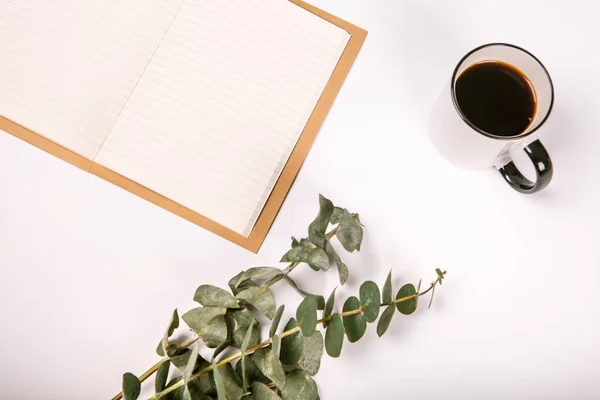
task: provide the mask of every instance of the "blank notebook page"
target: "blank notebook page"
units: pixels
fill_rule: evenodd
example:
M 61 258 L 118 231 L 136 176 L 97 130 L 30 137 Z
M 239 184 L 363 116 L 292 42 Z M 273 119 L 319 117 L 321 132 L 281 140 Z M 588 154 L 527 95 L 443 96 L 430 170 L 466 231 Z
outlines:
M 124 176 L 244 236 L 248 236 L 343 52 L 350 37 L 346 31 L 285 0 L 186 0 L 182 5 L 96 158 L 95 162 Z
M 180 0 L 0 0 L 0 114 L 53 141 L 91 160 L 95 157 L 156 50 L 181 4 Z

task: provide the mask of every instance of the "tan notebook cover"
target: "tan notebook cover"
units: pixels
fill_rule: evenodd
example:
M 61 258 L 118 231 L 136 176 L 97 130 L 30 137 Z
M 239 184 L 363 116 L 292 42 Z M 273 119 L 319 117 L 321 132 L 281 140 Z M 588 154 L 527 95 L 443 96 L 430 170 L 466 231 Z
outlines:
M 13 135 L 85 171 L 89 172 L 118 186 L 220 236 L 253 252 L 258 251 L 284 200 L 313 142 L 367 35 L 366 31 L 326 12 L 299 0 L 288 0 L 293 3 L 341 28 L 351 35 L 348 43 L 297 142 L 262 210 L 248 237 L 233 231 L 131 180 L 80 155 L 0 115 L 0 129 Z

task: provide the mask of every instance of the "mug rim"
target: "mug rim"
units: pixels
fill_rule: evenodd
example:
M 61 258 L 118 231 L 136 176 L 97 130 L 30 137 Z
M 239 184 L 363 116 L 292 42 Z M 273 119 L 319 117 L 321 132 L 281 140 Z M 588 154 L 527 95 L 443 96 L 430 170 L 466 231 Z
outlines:
M 452 100 L 456 111 L 464 122 L 475 131 L 487 137 L 494 139 L 507 141 L 526 137 L 537 131 L 547 120 L 549 117 L 553 108 L 554 102 L 554 86 L 550 74 L 542 62 L 530 52 L 518 46 L 512 44 L 500 42 L 495 42 L 479 46 L 473 49 L 460 59 L 455 68 L 450 83 L 450 88 Z M 455 91 L 455 81 L 461 66 L 467 58 L 476 52 L 484 48 L 493 46 L 502 46 L 509 47 L 524 52 L 532 58 L 538 63 L 545 73 L 550 85 L 550 104 L 545 116 L 539 124 L 533 129 L 526 133 L 521 133 L 517 135 L 509 136 L 501 136 L 492 134 L 481 129 L 474 125 L 463 113 L 458 103 Z

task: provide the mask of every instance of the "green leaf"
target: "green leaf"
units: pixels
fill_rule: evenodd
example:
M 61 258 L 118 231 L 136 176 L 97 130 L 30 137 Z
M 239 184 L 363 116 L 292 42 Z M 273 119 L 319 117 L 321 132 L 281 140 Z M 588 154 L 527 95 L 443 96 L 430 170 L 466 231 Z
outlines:
M 394 314 L 395 313 L 395 309 L 394 304 L 390 304 L 382 313 L 377 325 L 377 333 L 380 338 L 387 330 Z
M 282 275 L 282 271 L 280 269 L 272 267 L 254 267 L 242 272 L 235 277 L 230 280 L 229 284 L 230 288 L 234 289 L 239 287 L 242 283 L 246 282 L 251 279 L 262 280 L 268 280 L 280 275 Z
M 240 360 L 241 366 L 242 377 L 243 387 L 243 391 L 246 392 L 248 387 L 247 383 L 246 366 L 246 358 L 245 353 L 252 338 L 253 324 L 249 324 L 249 326 L 243 342 L 240 350 L 242 355 Z
M 201 335 L 209 324 L 215 319 L 219 317 L 224 316 L 227 310 L 225 307 L 199 307 L 191 310 L 185 313 L 182 318 L 190 328 L 195 332 Z
M 297 246 L 288 251 L 282 258 L 280 262 L 303 262 L 308 264 L 318 270 L 327 270 L 329 267 L 329 259 L 326 252 L 322 249 L 315 246 L 311 247 Z
M 221 376 L 219 369 L 217 368 L 215 360 L 212 361 L 212 362 L 214 381 L 215 379 L 215 385 L 217 390 L 218 400 L 228 400 L 227 398 L 225 389 L 222 377 Z
M 228 363 L 218 367 L 220 377 L 224 387 L 225 393 L 227 400 L 240 400 L 244 393 L 241 380 L 231 365 Z
M 157 352 L 160 355 L 165 356 L 165 354 L 171 356 L 174 351 L 176 351 L 177 347 L 176 345 L 170 345 L 168 339 L 172 335 L 174 331 L 179 325 L 179 317 L 176 308 L 172 314 L 168 327 L 159 346 L 160 348 L 160 352 L 157 348 Z M 170 354 L 169 349 L 171 352 Z
M 339 278 L 341 285 L 343 285 L 347 282 L 348 278 L 348 269 L 339 256 L 329 241 L 327 241 L 325 245 L 325 249 L 327 254 L 333 261 L 335 263 L 338 270 Z
M 303 336 L 298 332 L 291 335 L 285 337 L 281 339 L 281 349 L 280 358 L 283 363 L 288 365 L 292 365 L 298 362 L 303 352 Z M 288 331 L 298 326 L 296 319 L 291 318 L 288 322 L 283 331 Z
M 209 285 L 202 285 L 195 290 L 194 301 L 195 301 L 206 307 L 217 307 L 236 308 L 240 308 L 234 296 L 225 290 L 215 286 Z
M 125 373 L 123 376 L 123 381 L 122 385 L 123 393 L 123 398 L 126 400 L 135 400 L 139 397 L 141 390 L 141 383 L 139 379 L 134 375 L 130 373 Z
M 334 209 L 330 220 L 330 224 L 334 225 L 339 223 L 343 213 L 344 213 L 344 209 L 339 207 L 334 207 Z
M 335 295 L 337 288 L 337 286 L 333 291 L 328 299 L 324 310 L 323 317 L 324 319 L 328 317 L 332 314 L 334 306 L 335 300 Z M 329 321 L 325 321 L 324 323 L 323 321 L 323 328 L 327 328 L 329 324 Z
M 343 322 L 345 330 L 348 340 L 352 343 L 357 341 L 361 339 L 364 334 L 366 330 L 367 323 L 364 315 L 361 311 L 361 313 L 343 317 Z M 353 296 L 346 300 L 343 307 L 343 312 L 347 312 L 357 310 L 361 308 L 361 305 L 359 299 Z
M 188 362 L 183 373 L 184 384 L 187 385 L 190 380 L 190 378 L 193 373 L 198 358 L 199 346 L 199 342 L 196 342 L 194 346 L 191 351 L 190 358 L 189 356 Z
M 282 391 L 282 400 L 318 400 L 318 392 L 316 383 L 303 370 L 297 369 L 287 374 L 287 384 Z
M 310 296 L 314 296 L 316 298 L 317 302 L 317 309 L 319 310 L 323 310 L 325 306 L 325 301 L 323 296 L 311 294 L 299 288 L 299 287 L 295 281 L 291 278 L 285 274 L 284 278 L 290 285 L 293 288 L 301 295 L 304 297 Z
M 155 382 L 155 393 L 157 394 L 163 390 L 164 390 L 166 384 L 171 363 L 168 361 L 163 361 L 160 365 L 157 371 Z
M 310 337 L 304 337 L 304 350 L 298 363 L 301 368 L 308 372 L 312 376 L 316 375 L 319 369 L 323 352 L 323 337 L 320 331 L 316 330 Z
M 259 369 L 253 359 L 254 355 L 253 354 L 245 357 L 245 366 L 247 378 L 247 382 L 259 382 L 267 384 L 271 382 Z M 238 375 L 242 375 L 241 367 L 242 367 L 240 362 L 238 362 L 235 369 Z
M 183 372 L 187 366 L 189 359 L 193 352 L 189 349 L 185 349 L 183 353 L 179 355 L 171 357 L 170 361 L 176 368 Z M 193 373 L 195 373 L 204 368 L 210 365 L 205 359 L 198 355 L 197 357 L 196 364 L 194 368 Z
M 260 371 L 275 384 L 278 389 L 282 390 L 286 384 L 284 371 L 278 358 L 275 361 L 272 347 L 268 347 L 257 350 L 253 355 L 253 360 Z
M 328 355 L 332 357 L 338 357 L 341 353 L 342 348 L 343 344 L 344 332 L 344 327 L 341 316 L 337 313 L 332 315 L 331 320 L 326 332 L 325 340 L 325 344 L 326 350 Z
M 236 296 L 239 300 L 243 300 L 250 304 L 260 311 L 266 316 L 270 319 L 273 319 L 276 309 L 276 305 L 275 300 L 270 290 L 265 287 L 258 287 L 251 287 L 237 294 Z
M 156 349 L 157 354 L 163 357 L 167 355 L 170 357 L 176 354 L 178 347 L 177 345 L 173 343 L 169 343 L 167 347 L 167 353 L 164 352 L 163 345 L 163 341 L 161 340 L 158 345 Z
M 370 323 L 374 322 L 377 318 L 379 314 L 380 304 L 380 291 L 376 283 L 371 281 L 367 281 L 361 285 L 359 292 L 360 294 L 360 300 L 363 310 L 366 321 Z
M 384 304 L 390 304 L 392 301 L 392 285 L 391 281 L 392 277 L 392 271 L 390 270 L 385 282 L 382 293 L 382 300 Z
M 254 325 L 251 339 L 249 343 L 249 347 L 252 347 L 258 344 L 260 339 L 259 324 L 250 311 L 246 309 L 242 310 L 236 310 L 228 314 L 227 317 L 231 332 L 231 341 L 230 345 L 236 348 L 241 348 L 243 342 L 247 331 L 248 331 L 249 325 Z
M 281 400 L 281 398 L 267 386 L 265 384 L 258 382 L 253 382 L 251 386 L 252 395 L 251 400 Z
M 314 221 L 309 225 L 309 237 L 310 241 L 320 248 L 324 248 L 324 234 L 328 226 L 333 213 L 334 209 L 333 203 L 328 199 L 321 195 L 319 195 L 319 199 L 320 209 L 318 214 Z
M 160 400 L 182 400 L 186 398 L 190 398 L 194 400 L 200 399 L 204 400 L 203 394 L 207 392 L 213 390 L 211 386 L 204 386 L 208 380 L 208 375 L 204 376 L 193 380 L 189 382 L 187 386 L 181 386 L 169 393 L 161 397 L 160 396 Z M 180 381 L 184 378 L 180 376 L 173 379 L 168 383 L 167 388 Z M 206 376 L 206 379 L 201 379 Z
M 416 310 L 417 306 L 417 297 L 411 299 L 396 303 L 396 307 L 400 313 L 406 315 L 410 315 Z M 416 294 L 416 290 L 413 284 L 407 284 L 403 286 L 398 292 L 396 298 L 396 300 L 412 296 Z
M 223 344 L 227 340 L 228 336 L 227 324 L 224 317 L 219 317 L 211 322 L 206 328 L 201 336 L 202 339 L 208 348 L 217 348 Z
M 286 305 L 281 305 L 276 311 L 271 325 L 270 332 L 270 337 L 274 336 L 276 332 Z
M 283 383 L 285 386 L 285 373 L 279 357 L 280 337 L 276 336 L 271 337 L 273 359 L 272 357 L 273 367 L 273 380 L 274 382 L 278 381 Z
M 361 244 L 363 239 L 363 229 L 358 220 L 346 210 L 344 210 L 341 216 L 339 224 L 337 228 L 337 238 L 343 246 L 348 252 L 352 252 L 356 250 L 360 251 Z
M 302 330 L 303 336 L 311 336 L 315 330 L 317 321 L 317 301 L 316 297 L 312 296 L 307 296 L 300 304 L 296 312 L 296 318 Z

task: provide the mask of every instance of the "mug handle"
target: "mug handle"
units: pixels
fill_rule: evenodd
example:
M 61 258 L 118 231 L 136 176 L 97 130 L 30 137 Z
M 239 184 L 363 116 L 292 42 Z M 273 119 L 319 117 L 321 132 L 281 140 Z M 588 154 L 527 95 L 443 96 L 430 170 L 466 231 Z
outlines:
M 537 177 L 536 181 L 532 182 L 523 175 L 516 166 L 513 160 L 509 162 L 498 170 L 510 186 L 517 191 L 522 193 L 529 194 L 538 192 L 545 188 L 551 181 L 553 174 L 553 166 L 549 155 L 539 139 L 524 147 L 524 149 L 529 158 L 533 162 Z

